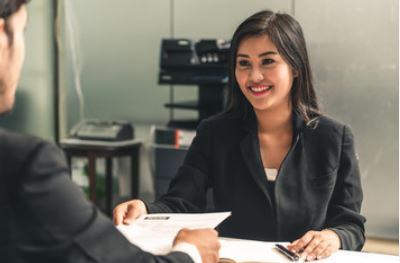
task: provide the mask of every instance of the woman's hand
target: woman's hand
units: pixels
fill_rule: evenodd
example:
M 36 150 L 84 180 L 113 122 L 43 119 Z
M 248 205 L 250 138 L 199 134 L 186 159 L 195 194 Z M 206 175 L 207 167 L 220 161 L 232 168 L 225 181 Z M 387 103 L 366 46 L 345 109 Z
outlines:
M 288 249 L 300 255 L 302 259 L 307 261 L 318 260 L 328 257 L 340 248 L 341 244 L 339 236 L 332 230 L 327 229 L 320 231 L 309 231 L 299 239 L 294 241 L 288 245 Z
M 115 207 L 113 214 L 114 223 L 117 225 L 122 224 L 129 224 L 133 222 L 134 220 L 143 215 L 147 214 L 146 206 L 145 206 L 144 202 L 138 199 L 137 199 L 122 203 Z

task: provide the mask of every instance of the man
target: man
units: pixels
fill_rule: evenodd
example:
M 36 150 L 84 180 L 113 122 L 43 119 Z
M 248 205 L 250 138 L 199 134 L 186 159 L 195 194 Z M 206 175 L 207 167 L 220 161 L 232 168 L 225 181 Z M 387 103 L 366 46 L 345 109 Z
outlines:
M 54 263 L 69 262 L 211 262 L 217 262 L 219 245 L 216 231 L 211 229 L 193 230 L 181 230 L 175 238 L 172 252 L 164 256 L 155 256 L 141 250 L 128 242 L 105 216 L 87 201 L 81 190 L 69 180 L 68 169 L 63 155 L 57 147 L 38 138 L 13 133 L 0 129 L 0 262 L 50 262 Z M 13 108 L 15 92 L 24 58 L 24 31 L 27 19 L 26 0 L 0 0 L 0 113 L 5 113 Z

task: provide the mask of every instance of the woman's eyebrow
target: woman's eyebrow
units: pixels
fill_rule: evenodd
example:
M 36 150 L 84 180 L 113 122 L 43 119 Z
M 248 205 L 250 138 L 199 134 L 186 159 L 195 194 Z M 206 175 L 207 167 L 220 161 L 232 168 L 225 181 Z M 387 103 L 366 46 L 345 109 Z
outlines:
M 249 58 L 249 55 L 243 54 L 237 54 L 237 57 L 240 57 Z
M 260 57 L 266 56 L 269 55 L 275 55 L 279 53 L 275 51 L 266 51 L 268 52 L 264 52 L 258 55 Z
M 260 57 L 261 57 L 269 55 L 275 55 L 279 53 L 275 51 L 267 51 L 262 53 L 261 53 L 257 56 Z M 242 54 L 241 53 L 237 54 L 237 57 L 240 57 L 249 58 L 250 56 L 246 54 Z

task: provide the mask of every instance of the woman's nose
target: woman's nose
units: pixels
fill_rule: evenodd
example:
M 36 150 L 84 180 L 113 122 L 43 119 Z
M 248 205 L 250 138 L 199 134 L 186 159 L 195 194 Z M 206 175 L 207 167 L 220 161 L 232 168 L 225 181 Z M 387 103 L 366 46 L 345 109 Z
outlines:
M 263 80 L 264 78 L 263 74 L 262 73 L 259 69 L 255 68 L 250 72 L 250 77 L 251 81 L 257 83 Z

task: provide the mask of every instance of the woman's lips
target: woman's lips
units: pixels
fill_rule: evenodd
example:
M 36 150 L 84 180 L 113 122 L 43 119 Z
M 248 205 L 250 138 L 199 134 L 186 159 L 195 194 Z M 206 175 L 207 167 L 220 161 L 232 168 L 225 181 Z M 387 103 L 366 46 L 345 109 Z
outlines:
M 249 86 L 248 88 L 251 93 L 256 96 L 260 96 L 265 94 L 272 90 L 273 86 L 271 85 L 256 85 L 252 86 Z

